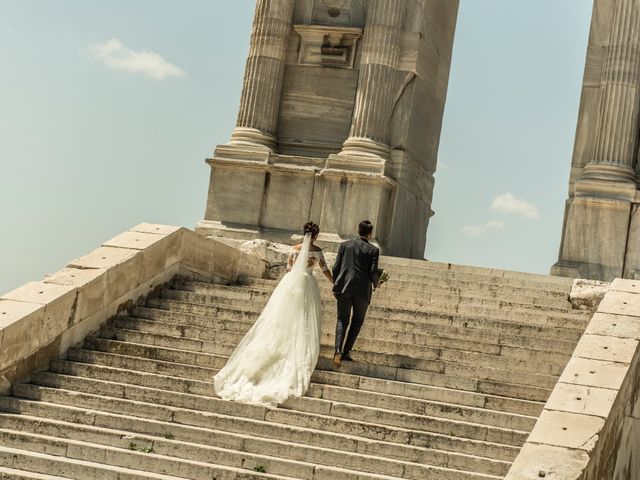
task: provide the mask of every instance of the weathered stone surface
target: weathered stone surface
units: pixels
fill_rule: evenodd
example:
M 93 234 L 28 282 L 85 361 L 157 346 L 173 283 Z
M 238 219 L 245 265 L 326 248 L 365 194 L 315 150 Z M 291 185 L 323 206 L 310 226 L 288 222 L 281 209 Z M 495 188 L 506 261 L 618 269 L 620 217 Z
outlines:
M 278 278 L 282 276 L 286 270 L 288 258 L 291 251 L 291 246 L 267 241 L 268 240 L 254 240 L 243 243 L 239 249 L 243 252 L 252 255 L 268 264 L 270 278 Z
M 628 366 L 624 364 L 589 359 L 576 357 L 572 357 L 569 361 L 562 374 L 559 381 L 565 383 L 606 388 L 618 390 L 620 388 L 627 372 Z
M 636 317 L 602 313 L 596 312 L 585 333 L 593 335 L 600 335 L 610 337 L 616 337 L 629 339 L 640 340 L 640 318 Z
M 640 294 L 640 280 L 627 280 L 620 278 L 616 278 L 610 285 L 610 289 L 613 291 L 618 291 L 623 292 Z
M 108 269 L 125 262 L 139 255 L 138 251 L 127 248 L 113 247 L 99 247 L 99 248 L 80 258 L 72 260 L 67 266 L 71 268 L 86 269 Z
M 640 121 L 640 63 L 635 53 L 640 46 L 640 20 L 636 12 L 638 5 L 636 0 L 595 0 L 583 84 L 582 94 L 569 187 L 569 198 L 566 205 L 564 227 L 559 259 L 552 269 L 553 274 L 590 278 L 610 281 L 617 277 L 636 278 L 640 269 L 640 226 L 636 181 L 638 141 L 637 126 Z
M 574 352 L 574 356 L 589 359 L 623 363 L 630 364 L 635 354 L 638 344 L 637 340 L 586 334 L 581 339 Z
M 522 472 L 532 474 L 540 463 L 530 455 L 524 455 L 530 445 L 555 446 L 566 447 L 557 451 L 555 465 L 573 465 L 565 474 L 570 478 L 590 480 L 635 478 L 638 467 L 633 459 L 638 440 L 635 424 L 639 404 L 640 378 L 637 374 L 640 363 L 640 351 L 638 338 L 640 333 L 640 310 L 636 282 L 617 280 L 605 295 L 584 334 L 581 338 L 551 395 L 527 442 L 508 475 L 508 479 L 528 478 Z M 578 455 L 582 450 L 588 455 Z
M 640 317 L 640 295 L 631 293 L 616 291 L 611 291 L 603 300 L 600 305 L 598 311 L 602 313 L 607 313 L 619 315 L 626 315 Z
M 72 322 L 75 323 L 95 313 L 104 307 L 104 293 L 108 288 L 107 282 L 106 269 L 89 269 L 71 268 L 67 267 L 45 278 L 44 283 L 63 285 L 74 287 L 78 290 L 77 299 L 74 318 Z
M 574 308 L 579 309 L 595 311 L 597 308 L 600 302 L 609 288 L 609 284 L 604 282 L 580 279 L 575 279 L 570 294 L 570 300 Z
M 130 231 L 163 235 L 168 235 L 179 231 L 182 227 L 161 224 L 147 223 L 142 223 L 130 229 Z
M 588 455 L 585 451 L 552 446 L 527 443 L 523 448 L 515 461 L 506 478 L 508 480 L 581 480 L 584 467 L 588 460 Z
M 94 479 L 120 465 L 134 466 L 146 478 L 149 472 L 189 472 L 190 479 L 223 474 L 236 479 L 235 464 L 243 475 L 263 477 L 246 466 L 263 465 L 272 477 L 377 480 L 381 478 L 502 478 L 527 435 L 590 315 L 572 310 L 567 298 L 571 283 L 545 277 L 381 257 L 394 282 L 388 291 L 377 292 L 355 350 L 356 362 L 346 362 L 339 371 L 331 367 L 334 303 L 328 282 L 321 283 L 325 322 L 322 328 L 320 361 L 307 397 L 289 399 L 282 408 L 270 409 L 221 400 L 212 395 L 211 379 L 253 322 L 278 282 L 241 276 L 265 276 L 267 262 L 222 243 L 182 231 L 181 260 L 147 284 L 142 284 L 67 330 L 59 337 L 56 352 L 67 352 L 63 360 L 54 360 L 47 371 L 31 373 L 29 382 L 14 384 L 14 397 L 0 397 L 0 410 L 12 412 L 0 416 L 0 469 L 6 464 L 2 452 L 13 447 L 21 459 L 34 451 L 69 452 L 91 465 Z M 158 287 L 189 268 L 219 283 L 186 282 L 182 277 Z M 130 449 L 130 444 L 153 445 L 153 454 Z M 206 467 L 193 465 L 193 460 L 207 456 Z M 54 457 L 68 469 L 66 457 Z M 418 292 L 429 301 L 414 301 Z M 42 365 L 25 358 L 23 365 Z M 144 303 L 139 298 L 154 292 Z M 165 463 L 155 462 L 158 453 Z
M 589 452 L 594 446 L 597 440 L 597 436 L 604 424 L 604 419 L 597 417 L 587 415 L 545 410 L 540 417 L 529 437 L 527 442 L 536 443 L 582 450 Z
M 216 147 L 212 160 L 210 184 L 204 220 L 198 224 L 197 231 L 208 236 L 285 241 L 307 221 L 316 221 L 324 232 L 319 241 L 325 249 L 336 251 L 339 243 L 355 235 L 358 223 L 366 217 L 375 224 L 374 236 L 386 253 L 422 259 L 431 205 L 439 139 L 444 109 L 459 1 L 436 2 L 347 0 L 318 15 L 320 3 L 289 0 L 275 4 L 265 1 L 257 2 L 237 122 L 229 144 Z M 310 31 L 315 41 L 310 54 Z M 353 40 L 363 30 L 361 42 Z M 296 209 L 289 207 L 295 197 Z
M 162 237 L 155 234 L 135 231 L 126 231 L 103 243 L 103 246 L 108 247 L 127 248 L 137 250 L 143 250 L 147 248 L 151 245 L 161 240 Z
M 575 385 L 559 382 L 554 389 L 545 406 L 545 408 L 549 410 L 590 415 L 606 418 L 610 412 L 618 393 L 617 390 L 599 388 L 591 386 Z
M 0 299 L 0 328 L 3 332 L 0 347 L 0 372 L 22 357 L 36 351 L 43 326 L 45 307 L 41 304 L 5 299 Z

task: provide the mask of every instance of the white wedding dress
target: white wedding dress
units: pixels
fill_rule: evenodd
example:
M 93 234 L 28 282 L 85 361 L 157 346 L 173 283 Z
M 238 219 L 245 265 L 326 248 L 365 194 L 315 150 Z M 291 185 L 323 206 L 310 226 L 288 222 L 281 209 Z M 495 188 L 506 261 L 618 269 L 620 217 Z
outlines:
M 307 235 L 296 259 L 294 253 L 290 258 L 290 264 L 295 260 L 290 270 L 280 281 L 259 317 L 241 341 L 222 370 L 214 378 L 215 391 L 222 399 L 272 406 L 282 403 L 290 396 L 303 396 L 307 390 L 319 356 L 321 328 L 321 295 L 317 281 L 312 274 L 313 266 L 318 262 L 324 271 L 326 265 L 321 251 L 310 252 L 311 238 Z

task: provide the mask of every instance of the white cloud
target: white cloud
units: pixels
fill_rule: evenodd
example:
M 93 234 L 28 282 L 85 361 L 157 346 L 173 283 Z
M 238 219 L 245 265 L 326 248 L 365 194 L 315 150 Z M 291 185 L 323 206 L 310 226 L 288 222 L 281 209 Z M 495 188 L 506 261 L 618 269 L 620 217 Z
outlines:
M 466 226 L 462 229 L 463 233 L 468 236 L 478 236 L 489 230 L 503 229 L 508 223 L 502 221 L 496 220 L 492 220 L 482 225 Z
M 536 206 L 522 199 L 516 197 L 510 193 L 504 193 L 506 194 L 499 195 L 494 198 L 491 207 L 492 211 L 497 212 L 520 215 L 527 218 L 536 220 L 539 219 L 539 212 Z
M 108 41 L 91 45 L 90 49 L 93 55 L 110 67 L 116 69 L 134 73 L 140 73 L 157 80 L 172 76 L 179 77 L 183 77 L 187 74 L 184 70 L 166 60 L 159 54 L 147 49 L 135 51 L 129 48 L 117 39 L 110 39 Z

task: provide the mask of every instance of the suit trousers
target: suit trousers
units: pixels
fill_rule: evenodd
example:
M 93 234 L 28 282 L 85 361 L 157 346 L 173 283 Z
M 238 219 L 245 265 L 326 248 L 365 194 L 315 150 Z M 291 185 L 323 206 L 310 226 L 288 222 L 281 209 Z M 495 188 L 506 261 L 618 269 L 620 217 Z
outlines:
M 336 329 L 336 352 L 341 353 L 346 355 L 351 351 L 361 329 L 369 304 L 369 300 L 365 298 L 355 298 L 349 294 L 336 294 L 337 304 L 337 315 L 338 319 Z M 345 341 L 344 337 L 348 327 L 348 333 Z

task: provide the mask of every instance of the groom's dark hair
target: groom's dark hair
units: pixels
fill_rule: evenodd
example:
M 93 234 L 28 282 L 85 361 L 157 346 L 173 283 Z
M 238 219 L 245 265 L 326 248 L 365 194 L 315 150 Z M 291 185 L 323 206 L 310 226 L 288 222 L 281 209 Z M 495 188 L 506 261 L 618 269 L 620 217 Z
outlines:
M 359 236 L 364 237 L 366 237 L 373 232 L 373 226 L 371 222 L 367 220 L 363 220 L 365 221 L 360 222 L 358 229 Z

